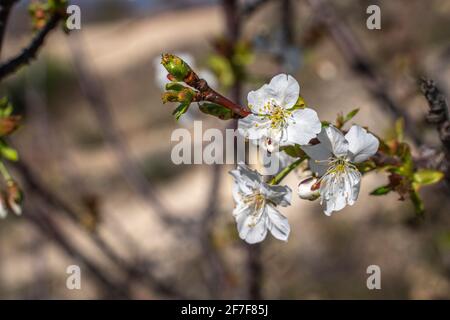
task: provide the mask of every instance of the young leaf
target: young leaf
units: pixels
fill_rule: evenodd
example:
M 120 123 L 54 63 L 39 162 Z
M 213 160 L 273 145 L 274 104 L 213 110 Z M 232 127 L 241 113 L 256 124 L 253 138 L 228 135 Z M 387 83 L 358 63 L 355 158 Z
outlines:
M 165 89 L 168 91 L 174 91 L 178 92 L 181 91 L 186 88 L 186 87 L 181 84 L 177 82 L 170 82 L 166 84 Z
M 440 181 L 444 176 L 445 175 L 441 172 L 436 170 L 427 169 L 423 169 L 418 171 L 413 174 L 413 178 L 414 182 L 418 184 L 420 186 L 434 184 Z
M 298 144 L 294 144 L 296 145 L 292 145 L 281 147 L 280 150 L 285 152 L 287 154 L 292 157 L 298 158 L 305 157 L 306 155 L 304 151 L 302 150 Z
M 370 193 L 370 195 L 380 196 L 381 195 L 385 195 L 391 191 L 392 191 L 392 188 L 388 185 L 384 186 L 382 186 L 377 188 Z
M 0 155 L 4 158 L 11 161 L 18 161 L 19 158 L 18 153 L 16 150 L 10 147 L 3 141 L 1 141 L 0 144 Z
M 349 121 L 359 112 L 359 108 L 357 108 L 351 111 L 345 116 L 344 120 L 344 124 Z
M 215 116 L 222 120 L 228 120 L 233 118 L 234 116 L 233 112 L 227 108 L 224 107 L 220 105 L 212 103 L 203 103 L 199 105 L 199 108 L 203 113 Z
M 190 105 L 190 102 L 186 101 L 187 102 L 182 102 L 173 112 L 172 114 L 174 115 L 177 121 L 178 121 L 181 116 L 186 113 Z

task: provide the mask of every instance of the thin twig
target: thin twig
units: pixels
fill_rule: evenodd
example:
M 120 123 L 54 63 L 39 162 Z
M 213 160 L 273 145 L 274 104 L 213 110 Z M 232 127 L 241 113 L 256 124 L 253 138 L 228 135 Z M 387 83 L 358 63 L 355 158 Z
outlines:
M 31 62 L 32 59 L 35 58 L 40 48 L 43 44 L 46 37 L 53 29 L 57 27 L 58 23 L 62 20 L 62 16 L 58 13 L 54 13 L 49 19 L 42 29 L 37 33 L 28 46 L 24 48 L 20 54 L 1 64 L 0 67 L 0 80 L 13 73 L 19 69 L 22 66 Z
M 25 160 L 21 158 L 21 161 L 14 164 L 14 167 L 21 176 L 24 183 L 31 194 L 35 193 L 41 200 L 63 214 L 78 227 L 83 227 L 84 234 L 96 245 L 105 256 L 109 259 L 130 278 L 144 283 L 151 287 L 154 291 L 167 296 L 175 298 L 187 298 L 184 294 L 180 292 L 172 285 L 167 281 L 165 283 L 158 279 L 148 270 L 141 270 L 137 267 L 128 264 L 123 258 L 116 254 L 114 250 L 96 233 L 88 232 L 80 222 L 79 218 L 81 215 L 65 202 L 57 195 L 47 188 L 41 180 L 30 170 Z M 145 265 L 154 265 L 154 262 L 147 259 Z
M 27 214 L 23 216 L 30 221 L 42 231 L 44 235 L 45 235 L 51 239 L 57 244 L 67 253 L 75 259 L 83 264 L 91 273 L 98 282 L 103 286 L 109 297 L 118 298 L 130 298 L 131 296 L 129 289 L 107 277 L 104 271 L 102 270 L 94 263 L 80 250 L 69 241 L 67 239 L 51 217 L 33 200 L 31 207 L 29 199 L 27 202 L 30 205 L 26 209 Z

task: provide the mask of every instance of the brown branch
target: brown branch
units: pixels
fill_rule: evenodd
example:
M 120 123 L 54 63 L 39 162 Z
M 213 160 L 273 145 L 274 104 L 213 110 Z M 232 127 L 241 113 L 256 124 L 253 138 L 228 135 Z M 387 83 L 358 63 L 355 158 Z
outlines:
M 218 213 L 218 203 L 219 189 L 221 181 L 221 170 L 222 166 L 217 164 L 212 166 L 212 175 L 207 203 L 202 215 L 200 229 L 200 241 L 203 253 L 209 265 L 210 270 L 207 271 L 210 272 L 206 275 L 206 279 L 212 298 L 219 299 L 223 289 L 225 277 L 225 272 L 222 259 L 216 247 L 212 238 L 213 224 Z
M 378 101 L 380 106 L 385 110 L 389 112 L 396 118 L 403 118 L 405 121 L 405 131 L 413 140 L 418 145 L 422 144 L 422 139 L 410 117 L 396 102 L 389 92 L 386 85 L 386 81 L 376 70 L 367 57 L 368 55 L 355 35 L 342 18 L 338 16 L 332 4 L 325 0 L 308 0 L 316 19 L 325 26 L 336 45 L 353 72 L 363 80 L 366 88 L 373 98 Z
M 62 15 L 55 13 L 49 19 L 42 29 L 37 33 L 28 46 L 24 48 L 20 54 L 1 64 L 0 67 L 0 80 L 15 72 L 22 66 L 31 62 L 32 59 L 35 58 L 39 50 L 44 43 L 46 36 L 55 28 L 56 28 L 60 20 L 62 20 Z
M 261 244 L 251 245 L 243 244 L 245 250 L 247 255 L 246 263 L 248 298 L 251 299 L 262 299 L 262 294 L 261 280 L 262 274 L 261 253 Z M 222 3 L 224 9 L 228 33 L 228 38 L 231 44 L 235 46 L 241 35 L 242 22 L 241 17 L 239 14 L 239 6 L 237 0 L 223 0 Z M 238 105 L 241 99 L 242 83 L 241 77 L 236 77 L 236 80 L 232 88 L 232 98 Z M 233 126 L 236 130 L 237 127 L 237 120 L 234 120 Z M 230 55 L 228 59 L 232 58 Z M 232 53 L 234 50 L 230 50 Z
M 251 112 L 249 108 L 232 101 L 219 93 L 210 87 L 205 80 L 200 78 L 193 70 L 191 70 L 183 81 L 187 84 L 193 88 L 198 90 L 196 95 L 194 101 L 207 101 L 215 103 L 223 106 L 232 111 L 236 115 L 241 118 L 248 116 Z M 238 86 L 233 86 L 234 90 Z M 236 96 L 235 91 L 232 96 Z
M 425 79 L 421 79 L 419 83 L 422 91 L 429 105 L 429 112 L 427 116 L 428 122 L 436 126 L 439 137 L 443 147 L 444 158 L 441 162 L 440 168 L 445 174 L 447 182 L 450 183 L 450 119 L 449 115 L 448 104 L 444 95 L 433 80 Z

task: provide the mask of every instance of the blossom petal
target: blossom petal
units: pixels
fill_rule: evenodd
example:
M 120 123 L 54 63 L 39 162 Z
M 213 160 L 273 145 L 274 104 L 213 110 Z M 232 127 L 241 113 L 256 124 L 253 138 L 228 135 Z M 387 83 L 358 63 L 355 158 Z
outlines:
M 292 119 L 289 120 L 288 124 L 286 137 L 283 140 L 282 144 L 295 144 L 304 145 L 309 143 L 311 139 L 315 138 L 321 131 L 321 123 L 316 112 L 308 107 L 304 109 L 297 109 L 292 112 Z
M 271 205 L 267 205 L 266 210 L 268 217 L 266 223 L 267 228 L 275 238 L 283 241 L 287 241 L 290 233 L 290 226 L 287 218 L 281 214 L 278 210 Z
M 246 166 L 242 164 L 239 164 L 236 169 L 229 172 L 234 178 L 235 182 L 233 189 L 233 196 L 236 202 L 239 202 L 240 198 L 241 198 L 240 193 L 247 195 L 252 193 L 256 190 L 260 188 L 261 176 L 257 172 L 250 169 Z
M 300 87 L 296 79 L 289 75 L 284 74 L 280 74 L 273 77 L 268 85 L 264 89 L 266 94 L 266 98 L 275 100 L 277 105 L 286 109 L 292 108 L 298 100 L 300 91 Z
M 322 143 L 314 145 L 302 145 L 301 147 L 304 152 L 311 158 L 309 164 L 311 171 L 315 173 L 319 176 L 322 176 L 327 171 L 328 165 L 328 159 L 332 156 L 332 152 Z
M 256 114 L 260 114 L 264 113 L 264 107 L 268 99 L 266 91 L 267 85 L 268 84 L 264 84 L 260 89 L 254 91 L 250 91 L 247 96 L 248 104 L 248 106 L 251 111 Z
M 243 136 L 251 140 L 258 140 L 262 138 L 267 136 L 269 133 L 270 124 L 270 120 L 264 119 L 263 118 L 253 114 L 250 115 L 238 120 L 238 132 Z
M 253 225 L 253 220 L 252 222 L 253 217 L 249 216 L 247 217 L 239 230 L 239 234 L 240 238 L 244 240 L 250 244 L 254 244 L 263 241 L 266 237 L 267 233 L 266 218 L 264 215 L 257 221 L 257 223 Z
M 366 160 L 377 152 L 379 146 L 379 142 L 377 138 L 372 134 L 367 132 L 367 130 L 357 125 L 353 125 L 345 136 L 346 140 L 348 141 L 349 145 L 348 149 L 350 153 L 350 160 L 354 162 L 361 162 Z
M 361 174 L 357 169 L 347 168 L 344 173 L 336 174 L 330 174 L 324 177 L 321 182 L 320 193 L 321 199 L 321 203 L 324 207 L 324 211 L 326 215 L 331 215 L 333 211 L 338 211 L 342 209 L 347 205 L 353 205 L 358 197 L 360 188 Z
M 319 141 L 329 150 L 336 156 L 339 157 L 346 156 L 348 151 L 348 143 L 343 134 L 340 130 L 335 127 L 330 125 L 331 126 L 324 127 L 318 136 Z
M 275 185 L 271 185 L 264 183 L 262 185 L 262 191 L 265 197 L 269 200 L 278 205 L 284 206 L 285 207 L 290 205 L 290 203 L 292 195 L 292 190 L 287 186 Z
M 356 201 L 358 197 L 360 188 L 361 177 L 361 173 L 356 169 L 349 169 L 348 172 L 346 179 L 347 179 L 346 184 L 346 190 L 347 194 L 346 196 L 348 205 L 353 205 Z
M 325 214 L 329 216 L 331 215 L 333 211 L 338 211 L 342 209 L 346 206 L 345 190 L 344 181 L 341 179 L 339 179 L 332 175 L 327 175 L 322 179 L 320 189 L 320 202 L 323 206 Z

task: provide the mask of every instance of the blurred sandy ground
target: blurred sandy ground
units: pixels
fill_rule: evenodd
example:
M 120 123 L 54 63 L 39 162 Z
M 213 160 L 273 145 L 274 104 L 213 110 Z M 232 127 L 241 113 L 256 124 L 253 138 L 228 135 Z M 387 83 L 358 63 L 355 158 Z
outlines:
M 318 203 L 301 201 L 294 194 L 292 206 L 283 210 L 291 223 L 292 233 L 287 244 L 268 238 L 263 246 L 264 298 L 450 298 L 450 255 L 448 242 L 442 241 L 450 231 L 448 212 L 449 200 L 439 187 L 429 189 L 424 196 L 429 216 L 419 225 L 409 222 L 414 212 L 409 202 L 398 202 L 396 195 L 369 198 L 368 193 L 386 181 L 383 174 L 371 174 L 364 179 L 358 203 L 329 218 L 323 214 Z M 104 143 L 96 122 L 72 75 L 66 36 L 56 31 L 50 37 L 38 61 L 19 75 L 26 79 L 25 87 L 30 91 L 34 107 L 25 102 L 27 123 L 14 137 L 14 144 L 54 190 L 70 201 L 78 201 L 81 193 L 96 195 L 100 204 L 101 218 L 98 230 L 122 255 L 131 259 L 148 256 L 157 259 L 156 273 L 161 276 L 175 276 L 176 283 L 187 292 L 205 298 L 209 297 L 203 284 L 202 254 L 196 239 L 167 229 L 124 182 L 111 149 Z M 81 36 L 89 62 L 101 77 L 120 127 L 145 172 L 155 183 L 163 201 L 174 211 L 195 217 L 203 210 L 209 182 L 210 167 L 197 165 L 177 167 L 170 163 L 171 133 L 179 125 L 170 117 L 171 107 L 160 102 L 160 91 L 153 81 L 153 58 L 162 52 L 189 51 L 202 67 L 210 49 L 209 40 L 223 32 L 223 19 L 220 6 L 166 12 L 149 18 L 133 18 L 83 25 Z M 66 265 L 78 264 L 21 218 L 10 217 L 0 223 L 0 298 L 100 298 L 101 294 L 89 274 L 83 274 L 82 291 L 65 289 Z M 362 108 L 355 121 L 382 135 L 390 133 L 393 123 L 368 96 L 362 84 L 347 69 L 332 43 L 324 39 L 313 49 L 303 52 L 303 66 L 295 76 L 301 84 L 301 93 L 309 105 L 317 109 L 321 119 L 332 120 L 338 111 L 347 112 L 357 107 Z M 215 226 L 215 241 L 224 258 L 227 274 L 227 286 L 222 295 L 226 298 L 244 298 L 245 273 L 243 245 L 237 237 L 232 216 L 231 179 L 226 172 L 232 168 L 224 165 L 219 205 L 220 213 Z M 385 39 L 418 38 L 438 28 L 428 19 L 423 23 L 429 28 L 416 35 L 417 25 L 410 22 L 421 15 L 424 4 L 417 1 L 393 22 L 394 27 L 370 37 L 366 44 L 377 61 L 387 61 L 379 54 L 388 46 Z M 390 73 L 393 91 L 407 106 L 418 122 L 426 112 L 425 101 L 416 95 L 409 95 L 412 80 L 400 69 Z M 366 267 L 372 264 L 379 265 L 382 271 L 382 291 L 369 291 L 366 287 Z M 425 68 L 436 65 L 436 55 L 447 43 L 437 40 L 435 45 L 416 50 Z M 271 26 L 267 21 L 274 7 L 269 6 L 250 22 L 245 31 L 246 35 Z M 106 269 L 111 268 L 75 229 L 66 227 L 65 231 Z M 27 36 L 6 38 L 4 57 L 9 56 L 27 42 Z M 269 63 L 262 72 L 258 63 L 249 68 L 269 77 L 277 68 Z M 114 228 L 125 228 L 132 246 L 115 235 Z M 49 63 L 67 80 L 50 80 Z M 450 69 L 448 63 L 438 74 L 449 86 Z M 293 174 L 285 181 L 294 191 L 298 180 Z M 348 18 L 358 25 L 365 15 L 349 14 Z M 53 81 L 51 93 L 38 89 L 46 82 Z M 146 294 L 136 287 L 136 298 L 159 297 Z M 435 0 L 436 12 L 442 12 L 445 2 Z M 395 68 L 396 51 L 391 61 L 386 62 L 386 69 Z M 402 35 L 395 27 L 395 23 L 405 23 Z M 400 1 L 388 8 L 398 10 L 405 2 Z M 214 120 L 208 120 L 207 126 L 221 125 Z M 300 17 L 308 16 L 306 8 L 301 8 Z M 361 36 L 371 35 L 367 31 L 356 29 Z M 429 133 L 431 141 L 436 142 L 434 135 Z M 407 51 L 404 59 L 412 59 Z M 250 83 L 249 89 L 260 86 Z

